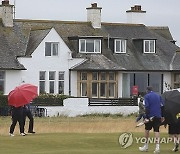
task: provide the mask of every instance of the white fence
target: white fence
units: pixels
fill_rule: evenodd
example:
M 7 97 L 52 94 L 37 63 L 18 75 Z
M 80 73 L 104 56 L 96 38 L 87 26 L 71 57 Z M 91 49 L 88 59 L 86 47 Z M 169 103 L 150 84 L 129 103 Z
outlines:
M 119 114 L 128 115 L 134 113 L 138 111 L 138 106 L 88 106 L 88 98 L 69 98 L 64 100 L 64 106 L 42 106 L 47 109 L 47 116 L 51 117 L 56 116 L 61 116 L 75 117 L 79 115 L 96 114 Z

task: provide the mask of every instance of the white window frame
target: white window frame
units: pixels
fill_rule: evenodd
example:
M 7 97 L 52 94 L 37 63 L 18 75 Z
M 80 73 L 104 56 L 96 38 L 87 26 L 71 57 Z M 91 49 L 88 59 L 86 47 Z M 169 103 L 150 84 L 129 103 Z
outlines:
M 45 55 L 46 57 L 57 56 L 59 55 L 59 45 L 60 47 L 59 42 L 45 42 Z M 51 49 L 50 54 L 51 55 L 46 55 L 46 43 L 50 43 L 51 45 L 50 49 L 51 47 L 50 51 Z M 57 54 L 54 54 L 53 51 L 53 45 L 57 45 Z
M 101 39 L 79 39 L 79 51 L 80 53 L 101 53 Z M 87 52 L 86 45 L 87 47 L 87 40 L 93 40 L 94 46 L 94 52 Z M 83 51 L 81 51 L 81 42 L 84 41 L 85 43 L 85 50 Z M 100 42 L 99 43 L 99 51 L 97 52 L 96 49 L 96 41 Z
M 114 48 L 115 53 L 126 53 L 126 50 L 127 40 L 121 39 L 115 39 Z M 121 42 L 119 43 L 120 45 L 120 51 L 117 51 L 117 50 L 116 46 L 117 42 Z M 121 45 L 124 44 L 124 46 Z
M 156 45 L 155 41 L 156 42 L 155 40 L 143 40 L 143 52 L 146 53 L 155 53 Z M 146 41 L 148 44 L 148 51 L 146 51 Z M 153 42 L 153 51 L 151 51 L 151 46 Z

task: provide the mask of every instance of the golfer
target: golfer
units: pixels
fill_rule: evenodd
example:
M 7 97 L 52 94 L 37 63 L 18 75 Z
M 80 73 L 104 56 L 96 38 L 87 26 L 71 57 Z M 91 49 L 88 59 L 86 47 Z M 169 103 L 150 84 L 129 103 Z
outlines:
M 15 127 L 17 123 L 18 122 L 19 122 L 20 134 L 20 135 L 25 136 L 24 130 L 23 119 L 23 107 L 22 106 L 18 107 L 16 107 L 12 106 L 11 109 L 12 113 L 11 111 L 12 119 L 12 123 L 10 127 L 10 131 L 9 134 L 10 136 L 14 136 L 13 132 L 14 132 Z
M 28 117 L 29 121 L 28 133 L 34 133 L 32 134 L 36 133 L 33 131 L 34 122 L 34 119 L 30 109 L 30 104 L 28 104 L 24 106 L 23 111 L 23 124 L 25 128 L 26 117 Z
M 153 128 L 155 135 L 156 146 L 155 149 L 154 153 L 159 153 L 160 151 L 160 147 L 159 143 L 160 137 L 159 128 L 161 124 L 161 122 L 165 119 L 162 116 L 162 115 L 161 111 L 164 106 L 164 103 L 160 95 L 159 95 L 154 92 L 153 91 L 152 87 L 147 87 L 147 91 L 146 89 L 147 94 L 144 96 L 145 106 L 146 116 L 149 120 L 152 117 L 154 117 L 153 120 L 146 123 L 145 124 L 145 134 L 146 142 L 143 147 L 139 147 L 139 150 L 142 151 L 148 151 L 149 132 L 152 128 Z

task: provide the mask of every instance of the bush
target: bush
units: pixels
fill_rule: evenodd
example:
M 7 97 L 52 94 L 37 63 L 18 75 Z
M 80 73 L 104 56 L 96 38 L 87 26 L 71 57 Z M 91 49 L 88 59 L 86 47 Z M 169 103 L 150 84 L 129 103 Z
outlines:
M 63 100 L 67 98 L 68 98 L 70 97 L 66 95 L 62 95 L 58 94 L 57 95 L 53 94 L 49 94 L 45 93 L 47 94 L 40 94 L 38 97 L 33 100 L 33 104 L 35 105 L 42 106 L 63 106 Z
M 8 96 L 6 95 L 0 94 L 0 107 L 4 107 L 8 106 Z

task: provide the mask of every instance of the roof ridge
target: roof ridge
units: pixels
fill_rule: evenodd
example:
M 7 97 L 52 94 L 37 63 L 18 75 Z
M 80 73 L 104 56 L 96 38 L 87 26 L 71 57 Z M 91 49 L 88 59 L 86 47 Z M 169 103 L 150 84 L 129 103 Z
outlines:
M 86 24 L 91 22 L 83 21 L 70 21 L 56 20 L 41 20 L 27 19 L 14 19 L 15 22 L 30 22 L 45 23 L 58 23 L 73 24 L 77 23 L 80 24 Z

